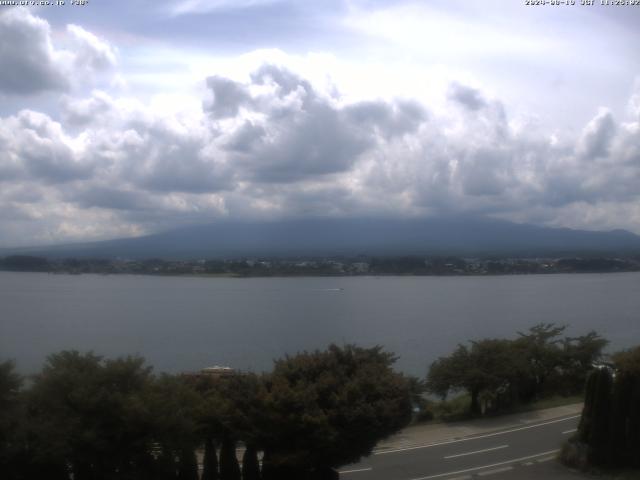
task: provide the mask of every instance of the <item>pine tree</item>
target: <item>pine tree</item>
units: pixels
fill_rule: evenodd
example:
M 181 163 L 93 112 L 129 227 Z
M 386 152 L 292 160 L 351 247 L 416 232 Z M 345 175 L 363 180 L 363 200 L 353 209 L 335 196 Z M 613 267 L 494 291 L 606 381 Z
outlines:
M 598 370 L 594 370 L 588 375 L 585 390 L 585 399 L 580 422 L 578 429 L 578 434 L 581 441 L 585 443 L 588 443 L 590 436 L 593 423 L 593 412 L 597 378 L 598 376 Z
M 207 438 L 205 441 L 205 446 L 203 464 L 203 469 L 202 480 L 219 480 L 218 466 L 218 462 L 215 445 L 211 438 Z
M 180 455 L 179 461 L 178 480 L 198 480 L 198 469 L 197 460 L 194 449 L 185 447 L 181 450 Z
M 243 480 L 260 480 L 260 471 L 258 459 L 257 454 L 257 450 L 254 445 L 248 444 L 243 457 L 243 461 L 242 476 Z
M 591 463 L 598 465 L 606 465 L 608 458 L 608 444 L 610 440 L 609 436 L 611 420 L 611 411 L 612 389 L 613 383 L 611 373 L 608 368 L 602 368 L 597 370 L 594 396 L 593 403 L 593 422 L 588 440 L 589 448 L 589 459 Z
M 633 373 L 631 381 L 633 385 L 630 395 L 630 400 L 629 415 L 627 419 L 627 448 L 629 453 L 630 465 L 636 467 L 640 467 L 640 373 Z
M 619 372 L 616 376 L 613 387 L 612 398 L 612 410 L 609 437 L 610 439 L 608 457 L 609 462 L 614 465 L 629 463 L 629 434 L 627 426 L 630 413 L 631 401 L 633 390 L 633 380 L 632 376 L 625 372 Z
M 220 457 L 220 480 L 241 480 L 241 474 L 236 454 L 236 442 L 227 437 L 222 442 Z
M 175 480 L 177 471 L 176 465 L 175 458 L 174 454 L 169 449 L 163 448 L 163 450 L 159 457 L 156 459 L 154 468 L 155 474 L 155 479 L 160 480 Z

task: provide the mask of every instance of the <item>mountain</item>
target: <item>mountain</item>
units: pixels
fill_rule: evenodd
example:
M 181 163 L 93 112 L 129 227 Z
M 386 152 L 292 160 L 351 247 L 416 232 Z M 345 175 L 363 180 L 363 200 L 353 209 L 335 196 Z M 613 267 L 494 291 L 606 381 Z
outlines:
M 467 255 L 485 255 L 490 254 L 528 256 L 536 255 L 607 254 L 640 252 L 640 236 L 621 230 L 603 232 L 543 227 L 480 217 L 443 217 L 422 219 L 400 219 L 378 218 L 340 219 L 321 218 L 255 222 L 223 221 L 213 224 L 188 227 L 141 237 L 34 248 L 6 249 L 0 252 L 0 256 L 18 253 L 53 257 L 138 258 L 216 258 L 272 256 L 284 257 L 307 256 L 444 254 Z

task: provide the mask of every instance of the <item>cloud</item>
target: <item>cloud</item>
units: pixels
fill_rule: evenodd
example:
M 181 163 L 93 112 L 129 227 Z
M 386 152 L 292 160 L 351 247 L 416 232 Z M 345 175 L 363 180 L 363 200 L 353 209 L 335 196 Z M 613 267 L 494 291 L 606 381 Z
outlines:
M 616 124 L 610 111 L 605 108 L 601 108 L 596 117 L 593 118 L 584 129 L 578 143 L 577 148 L 579 153 L 583 158 L 590 159 L 594 159 L 600 157 L 607 157 L 609 154 L 609 149 L 615 134 Z
M 74 63 L 76 67 L 93 71 L 103 71 L 112 68 L 116 65 L 116 53 L 112 46 L 78 25 L 71 24 L 67 26 L 67 32 L 72 42 L 74 55 Z
M 64 60 L 64 53 L 58 52 L 53 48 L 50 37 L 50 27 L 46 21 L 31 15 L 26 9 L 18 8 L 2 8 L 0 12 L 0 66 L 0 92 L 23 94 L 30 94 L 50 90 L 64 89 L 68 87 L 68 82 L 60 65 Z
M 240 107 L 247 103 L 250 99 L 249 95 L 244 86 L 229 79 L 217 76 L 207 78 L 207 86 L 211 89 L 213 96 L 212 100 L 204 108 L 218 118 L 232 117 L 237 115 Z
M 449 99 L 453 100 L 471 111 L 478 111 L 488 106 L 487 101 L 484 99 L 479 90 L 463 85 L 454 82 L 450 87 L 449 92 Z
M 0 155 L 6 176 L 0 177 L 0 182 L 9 180 L 27 178 L 40 180 L 46 183 L 63 183 L 74 180 L 88 178 L 91 174 L 93 167 L 89 161 L 79 158 L 70 140 L 65 134 L 61 125 L 44 114 L 27 110 L 23 110 L 16 115 L 0 120 L 0 137 L 3 147 Z
M 182 0 L 172 4 L 169 9 L 169 13 L 175 16 L 191 14 L 199 14 L 213 12 L 218 10 L 241 9 L 256 7 L 278 3 L 283 0 Z
M 617 120 L 609 110 L 599 109 L 578 133 L 551 134 L 530 118 L 509 116 L 502 101 L 458 80 L 443 89 L 442 104 L 449 108 L 439 109 L 411 98 L 367 99 L 357 100 L 341 95 L 339 88 L 325 88 L 293 67 L 263 63 L 244 77 L 208 76 L 202 102 L 155 96 L 146 101 L 95 89 L 86 98 L 68 94 L 61 99 L 59 117 L 27 109 L 0 119 L 0 203 L 4 232 L 0 242 L 9 243 L 25 235 L 43 242 L 106 237 L 147 232 L 225 217 L 257 219 L 293 216 L 360 216 L 365 215 L 410 216 L 457 213 L 486 214 L 514 220 L 580 227 L 629 227 L 620 211 L 638 203 L 640 174 L 640 120 L 632 115 L 626 122 Z
M 66 31 L 67 48 L 57 48 L 53 45 L 51 28 L 48 22 L 31 14 L 26 8 L 1 8 L 0 13 L 0 63 L 3 67 L 0 71 L 0 93 L 19 95 L 30 95 L 50 91 L 66 91 L 73 87 L 74 83 L 92 80 L 94 75 L 111 69 L 116 63 L 116 54 L 114 48 L 105 41 L 77 25 L 68 25 Z

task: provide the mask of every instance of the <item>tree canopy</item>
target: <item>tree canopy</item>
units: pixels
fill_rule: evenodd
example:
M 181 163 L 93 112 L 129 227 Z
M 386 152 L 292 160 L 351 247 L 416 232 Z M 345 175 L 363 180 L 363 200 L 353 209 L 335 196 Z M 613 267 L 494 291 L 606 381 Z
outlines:
M 470 342 L 470 346 L 460 345 L 448 356 L 441 357 L 431 364 L 427 377 L 427 390 L 444 398 L 451 392 L 466 391 L 470 397 L 470 413 L 478 414 L 485 410 L 497 410 L 521 402 L 528 402 L 546 395 L 555 394 L 569 395 L 581 392 L 587 375 L 601 355 L 607 342 L 594 331 L 579 337 L 560 337 L 566 328 L 545 322 L 534 326 L 514 339 L 486 339 Z
M 276 361 L 273 372 L 261 375 L 240 372 L 220 378 L 203 375 L 155 375 L 141 357 L 105 359 L 92 353 L 65 351 L 49 356 L 41 371 L 25 389 L 11 362 L 0 363 L 0 470 L 8 480 L 43 478 L 55 480 L 122 480 L 197 479 L 196 450 L 204 451 L 207 479 L 240 480 L 242 475 L 236 452 L 239 441 L 245 446 L 243 480 L 268 479 L 270 470 L 278 479 L 335 478 L 332 468 L 355 460 L 371 452 L 378 440 L 393 433 L 408 423 L 411 413 L 409 385 L 406 378 L 391 369 L 395 357 L 378 347 L 367 349 L 350 345 L 342 347 L 332 345 L 325 351 L 306 352 Z M 264 452 L 262 473 L 258 459 L 258 451 Z
M 267 427 L 264 447 L 266 455 L 274 465 L 285 464 L 303 468 L 335 467 L 356 461 L 369 454 L 379 440 L 392 434 L 407 424 L 411 417 L 411 402 L 407 379 L 391 369 L 396 357 L 378 347 L 366 349 L 350 345 L 342 347 L 331 345 L 327 350 L 302 353 L 276 361 L 273 373 L 267 378 L 265 405 Z

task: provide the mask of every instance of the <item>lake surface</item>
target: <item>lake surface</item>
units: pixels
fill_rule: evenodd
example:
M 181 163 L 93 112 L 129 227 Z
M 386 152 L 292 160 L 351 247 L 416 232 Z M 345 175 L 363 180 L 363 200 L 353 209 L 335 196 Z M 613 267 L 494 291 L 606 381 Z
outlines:
M 216 364 L 257 371 L 269 370 L 274 358 L 304 349 L 323 348 L 332 342 L 372 346 L 378 343 L 400 356 L 396 367 L 408 373 L 423 376 L 432 360 L 453 350 L 460 341 L 496 336 L 509 337 L 541 321 L 571 325 L 568 334 L 582 334 L 594 329 L 610 340 L 614 349 L 640 344 L 640 273 L 464 277 L 205 278 L 132 276 L 64 275 L 0 272 L 0 359 L 14 358 L 21 373 L 37 372 L 47 354 L 66 349 L 90 350 L 109 357 L 140 353 L 159 371 L 179 372 Z

